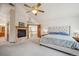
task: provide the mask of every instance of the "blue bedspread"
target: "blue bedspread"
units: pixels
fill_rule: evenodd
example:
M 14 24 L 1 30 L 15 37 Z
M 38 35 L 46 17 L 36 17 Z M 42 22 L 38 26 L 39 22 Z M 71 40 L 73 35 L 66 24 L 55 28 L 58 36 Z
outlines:
M 79 43 L 74 39 L 70 36 L 61 35 L 49 34 L 44 36 L 43 36 L 40 41 L 40 43 L 50 44 L 53 45 L 51 44 L 56 45 L 66 47 L 68 48 L 79 49 Z

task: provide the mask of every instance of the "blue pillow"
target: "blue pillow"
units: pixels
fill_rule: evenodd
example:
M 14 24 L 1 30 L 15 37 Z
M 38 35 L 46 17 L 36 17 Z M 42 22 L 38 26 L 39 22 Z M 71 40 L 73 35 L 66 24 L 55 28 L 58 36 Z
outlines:
M 58 32 L 50 32 L 47 34 L 58 34 Z
M 64 35 L 68 36 L 69 34 L 65 32 L 50 32 L 47 34 L 55 34 Z

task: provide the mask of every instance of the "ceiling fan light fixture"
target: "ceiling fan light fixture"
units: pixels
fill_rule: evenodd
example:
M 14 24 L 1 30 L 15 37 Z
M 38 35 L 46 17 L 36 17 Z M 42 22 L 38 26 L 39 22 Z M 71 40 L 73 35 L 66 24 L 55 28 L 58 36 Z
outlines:
M 27 11 L 27 13 L 30 12 L 32 12 L 36 17 L 39 12 L 44 13 L 44 11 L 40 9 L 41 3 L 37 3 L 36 5 L 30 6 L 26 4 L 23 5 L 31 9 L 30 11 Z
M 32 10 L 33 15 L 34 14 L 37 14 L 38 11 L 36 10 Z

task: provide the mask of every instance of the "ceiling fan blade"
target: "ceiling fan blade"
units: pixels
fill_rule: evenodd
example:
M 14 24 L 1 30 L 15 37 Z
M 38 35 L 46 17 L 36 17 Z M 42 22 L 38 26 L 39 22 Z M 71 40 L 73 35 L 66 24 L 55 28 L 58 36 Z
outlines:
M 26 7 L 31 8 L 29 5 L 25 4 L 23 5 L 26 6 Z
M 38 2 L 37 7 L 40 7 L 41 5 L 41 3 L 39 3 Z
M 28 13 L 32 11 L 30 11 L 25 12 Z
M 12 3 L 10 3 L 8 4 L 14 7 L 15 5 Z
M 44 13 L 46 11 L 40 10 L 37 11 Z

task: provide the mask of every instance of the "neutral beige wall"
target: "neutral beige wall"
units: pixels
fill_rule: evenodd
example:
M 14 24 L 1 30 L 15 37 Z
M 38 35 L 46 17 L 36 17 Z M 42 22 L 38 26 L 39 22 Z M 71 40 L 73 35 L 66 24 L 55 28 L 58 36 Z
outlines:
M 10 6 L 7 5 L 9 4 L 1 3 L 0 6 L 0 24 L 5 26 L 5 39 L 7 39 L 7 34 L 6 36 L 7 32 L 7 23 L 9 20 L 9 14 Z
M 42 5 L 41 9 L 45 11 L 45 13 L 39 13 L 38 16 L 35 17 L 38 18 L 39 22 L 42 23 L 43 27 L 56 26 L 69 25 L 71 26 L 73 31 L 79 31 L 79 3 L 73 4 L 75 3 L 68 3 L 70 4 L 66 3 L 49 3 L 45 4 L 42 4 Z

